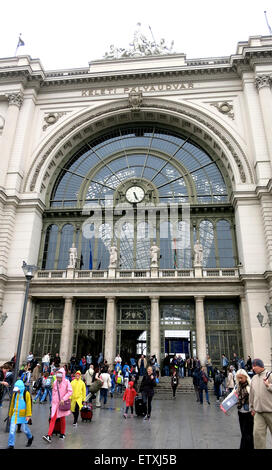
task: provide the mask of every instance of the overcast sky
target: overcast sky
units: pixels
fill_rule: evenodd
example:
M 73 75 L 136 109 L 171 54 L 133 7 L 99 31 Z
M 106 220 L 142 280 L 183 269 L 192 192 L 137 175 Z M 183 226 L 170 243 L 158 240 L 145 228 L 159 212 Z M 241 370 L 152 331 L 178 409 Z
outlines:
M 90 60 L 101 59 L 111 44 L 120 47 L 127 48 L 133 37 L 137 22 L 141 22 L 144 34 L 149 35 L 148 25 L 151 26 L 156 41 L 164 37 L 168 44 L 174 39 L 174 50 L 185 54 L 189 59 L 235 55 L 238 41 L 246 41 L 250 35 L 270 35 L 265 19 L 264 13 L 266 9 L 270 25 L 272 28 L 272 5 L 271 0 L 144 0 L 131 1 L 127 0 L 46 0 L 2 0 L 0 11 L 1 18 L 0 37 L 0 57 L 10 57 L 14 56 L 20 32 L 26 46 L 18 48 L 18 55 L 27 54 L 34 58 L 39 58 L 45 70 L 68 68 L 87 67 Z

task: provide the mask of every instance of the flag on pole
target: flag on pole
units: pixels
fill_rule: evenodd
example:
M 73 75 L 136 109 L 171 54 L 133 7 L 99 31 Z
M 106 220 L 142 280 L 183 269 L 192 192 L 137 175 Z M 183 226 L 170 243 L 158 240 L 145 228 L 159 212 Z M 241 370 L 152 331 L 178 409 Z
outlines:
M 89 265 L 89 270 L 92 270 L 93 269 L 93 265 L 92 254 L 91 241 L 89 244 L 90 250 Z
M 267 25 L 267 26 L 269 30 L 270 35 L 272 35 L 272 30 L 270 25 L 268 21 L 267 14 L 267 13 L 268 12 L 264 11 L 266 21 Z
M 15 56 L 16 56 L 18 48 L 21 46 L 24 46 L 25 44 L 26 43 L 22 40 L 21 35 L 22 34 L 21 32 L 18 39 L 17 48 L 16 46 Z

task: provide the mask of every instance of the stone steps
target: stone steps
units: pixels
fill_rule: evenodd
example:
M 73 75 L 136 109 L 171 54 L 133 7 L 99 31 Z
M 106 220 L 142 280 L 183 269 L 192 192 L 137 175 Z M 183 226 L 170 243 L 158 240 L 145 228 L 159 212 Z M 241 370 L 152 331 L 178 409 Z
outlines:
M 158 380 L 160 380 L 155 389 L 155 393 L 157 397 L 165 398 L 169 396 L 172 397 L 171 377 L 162 377 Z M 176 395 L 186 394 L 190 393 L 194 393 L 193 379 L 190 377 L 187 377 L 183 378 L 179 378 L 179 385 L 176 391 Z M 213 380 L 212 382 L 208 382 L 208 389 L 209 391 L 213 391 L 214 385 Z

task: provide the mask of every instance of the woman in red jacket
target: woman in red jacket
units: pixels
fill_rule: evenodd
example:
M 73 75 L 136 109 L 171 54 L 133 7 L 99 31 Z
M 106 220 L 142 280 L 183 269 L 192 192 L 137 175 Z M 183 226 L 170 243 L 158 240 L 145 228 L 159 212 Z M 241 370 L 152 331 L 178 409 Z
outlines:
M 123 416 L 125 417 L 123 418 L 127 418 L 129 408 L 130 406 L 131 411 L 131 415 L 133 418 L 133 406 L 135 397 L 137 394 L 136 390 L 133 388 L 134 382 L 132 381 L 131 380 L 128 384 L 128 388 L 126 388 L 126 389 L 123 396 L 123 401 L 126 401 L 126 410 Z

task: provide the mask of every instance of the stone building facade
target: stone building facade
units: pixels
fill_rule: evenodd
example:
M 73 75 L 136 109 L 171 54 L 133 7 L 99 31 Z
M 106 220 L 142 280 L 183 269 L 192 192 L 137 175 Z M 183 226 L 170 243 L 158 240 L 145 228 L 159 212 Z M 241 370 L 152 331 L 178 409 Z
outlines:
M 272 38 L 257 36 L 238 44 L 236 52 L 232 56 L 192 60 L 178 53 L 102 59 L 91 62 L 87 68 L 51 71 L 44 70 L 40 60 L 25 56 L 0 59 L 0 312 L 9 316 L 0 328 L 0 361 L 9 360 L 16 350 L 25 291 L 25 280 L 21 267 L 23 260 L 40 268 L 31 282 L 23 342 L 22 359 L 31 349 L 38 358 L 47 352 L 59 352 L 63 362 L 67 362 L 72 354 L 103 353 L 110 363 L 118 352 L 128 357 L 136 353 L 155 354 L 161 362 L 166 352 L 196 355 L 204 362 L 207 352 L 218 363 L 222 354 L 261 357 L 268 367 L 271 362 L 271 340 L 269 326 L 261 328 L 256 316 L 260 312 L 266 316 L 265 305 L 272 300 L 272 180 L 271 176 L 272 154 Z M 203 247 L 203 261 L 194 264 L 194 247 L 198 239 Z M 153 243 L 159 247 L 158 262 L 151 266 L 150 249 Z M 77 250 L 77 263 L 69 266 L 69 251 L 73 243 Z M 110 266 L 110 246 L 116 246 L 117 260 Z M 85 236 L 88 231 L 97 231 L 94 237 Z

